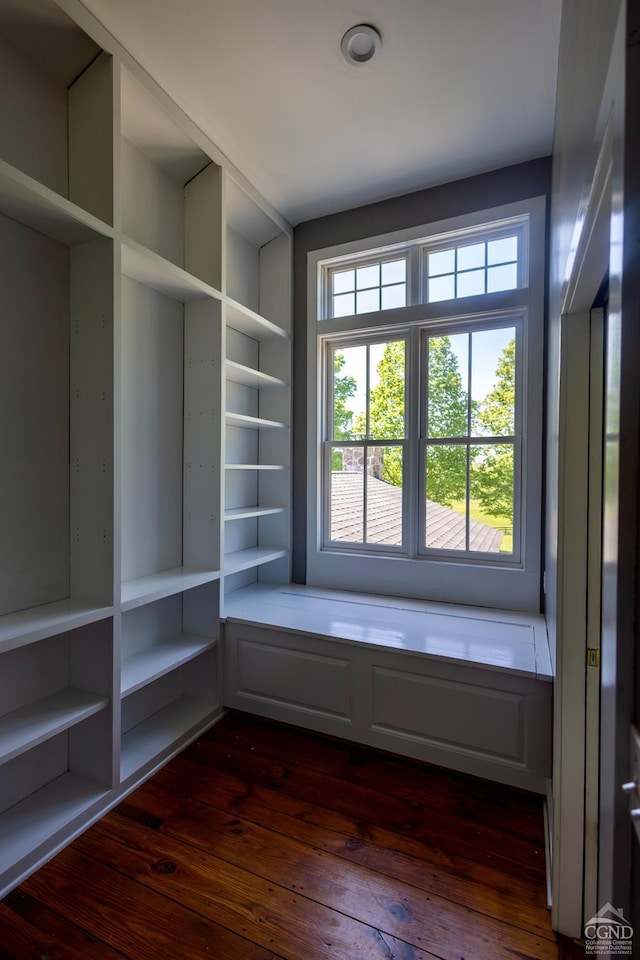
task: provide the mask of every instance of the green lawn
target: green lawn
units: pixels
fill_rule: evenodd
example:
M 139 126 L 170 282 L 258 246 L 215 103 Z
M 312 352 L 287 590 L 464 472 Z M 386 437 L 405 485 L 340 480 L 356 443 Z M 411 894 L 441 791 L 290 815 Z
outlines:
M 481 508 L 479 500 L 470 500 L 470 519 L 479 521 L 493 527 L 500 528 L 508 527 L 511 532 L 504 534 L 501 543 L 500 552 L 508 553 L 512 553 L 513 549 L 512 518 L 508 517 L 495 517 L 488 514 Z M 466 509 L 464 501 L 455 501 L 451 503 L 451 509 L 464 515 Z

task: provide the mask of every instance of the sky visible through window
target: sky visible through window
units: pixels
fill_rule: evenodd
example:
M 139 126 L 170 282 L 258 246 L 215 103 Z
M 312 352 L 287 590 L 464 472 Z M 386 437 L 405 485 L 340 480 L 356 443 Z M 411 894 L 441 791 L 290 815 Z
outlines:
M 494 387 L 497 362 L 504 349 L 515 334 L 512 327 L 482 331 L 482 336 L 474 335 L 472 383 L 472 400 L 481 402 Z M 345 362 L 340 371 L 340 377 L 353 377 L 356 383 L 356 388 L 352 396 L 345 399 L 345 407 L 355 415 L 365 412 L 366 400 L 366 347 L 348 347 L 342 353 Z M 449 334 L 451 348 L 458 361 L 458 365 L 466 388 L 466 372 L 468 368 L 468 334 Z M 371 344 L 370 349 L 370 389 L 373 390 L 379 384 L 378 364 L 384 350 L 384 344 Z

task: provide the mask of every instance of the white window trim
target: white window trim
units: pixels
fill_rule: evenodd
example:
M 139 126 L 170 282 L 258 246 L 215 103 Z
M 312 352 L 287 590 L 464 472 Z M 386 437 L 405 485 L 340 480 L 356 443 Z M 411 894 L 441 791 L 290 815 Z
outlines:
M 545 238 L 545 197 L 538 197 L 430 224 L 308 252 L 308 392 L 307 585 L 524 611 L 538 612 L 540 607 L 540 575 L 542 470 L 542 413 Z M 386 255 L 391 245 L 402 245 L 424 239 L 429 244 L 459 231 L 529 215 L 529 287 L 522 361 L 525 392 L 522 398 L 522 417 L 527 426 L 523 449 L 522 504 L 523 555 L 518 566 L 432 558 L 415 559 L 322 549 L 322 455 L 321 413 L 323 408 L 322 351 L 318 349 L 319 338 L 350 329 L 344 317 L 318 322 L 322 310 L 323 286 L 318 280 L 324 263 L 337 257 L 373 255 L 378 250 Z M 361 329 L 365 315 L 367 329 L 393 328 L 394 323 L 436 322 L 465 311 L 466 316 L 515 313 L 522 305 L 523 293 L 522 289 L 377 312 L 353 317 L 353 330 Z

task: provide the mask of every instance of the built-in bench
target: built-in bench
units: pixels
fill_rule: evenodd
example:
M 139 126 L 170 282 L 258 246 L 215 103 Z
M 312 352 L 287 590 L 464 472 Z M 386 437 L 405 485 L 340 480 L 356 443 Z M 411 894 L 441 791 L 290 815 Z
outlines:
M 274 587 L 259 583 L 227 596 L 224 629 L 224 700 L 227 705 L 544 794 L 550 770 L 552 672 L 544 617 L 482 608 L 363 595 L 294 585 Z

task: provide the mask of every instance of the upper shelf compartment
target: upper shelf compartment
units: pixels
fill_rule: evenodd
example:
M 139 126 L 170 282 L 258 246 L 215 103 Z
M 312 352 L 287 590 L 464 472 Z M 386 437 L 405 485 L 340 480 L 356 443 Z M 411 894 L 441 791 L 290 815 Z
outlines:
M 227 311 L 227 324 L 256 339 L 272 337 L 281 331 L 286 335 L 291 333 L 291 238 L 284 226 L 255 203 L 229 176 L 226 182 L 226 294 L 234 303 L 229 303 Z M 268 322 L 262 325 L 259 318 L 263 318 Z M 238 304 L 247 309 L 238 308 Z
M 221 256 L 222 242 L 221 209 L 221 170 L 183 131 L 130 73 L 123 69 L 121 79 L 121 212 L 123 233 L 141 245 L 217 290 L 221 288 Z M 134 270 L 140 255 L 125 260 L 122 268 Z M 131 272 L 132 279 L 145 280 Z M 208 295 L 203 289 L 201 297 Z
M 113 87 L 112 60 L 52 0 L 0 0 L 0 84 L 12 94 L 0 101 L 0 160 L 80 207 L 104 223 L 113 224 Z M 3 211 L 17 219 L 22 219 L 19 208 Z

